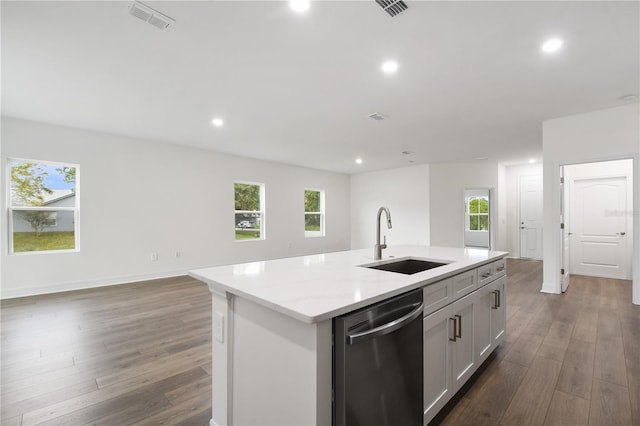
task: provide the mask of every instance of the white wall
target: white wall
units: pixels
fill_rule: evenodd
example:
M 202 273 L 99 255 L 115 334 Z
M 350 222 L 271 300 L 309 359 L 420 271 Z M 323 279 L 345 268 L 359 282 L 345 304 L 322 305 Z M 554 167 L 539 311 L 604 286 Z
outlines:
M 382 206 L 386 206 L 390 211 L 392 219 L 393 229 L 387 229 L 383 218 L 381 235 L 387 235 L 387 245 L 410 244 L 419 244 L 428 245 L 430 241 L 429 228 L 429 165 L 418 165 L 408 167 L 351 175 L 351 249 L 358 249 L 371 247 L 373 257 L 373 247 L 375 243 L 377 210 Z
M 194 268 L 256 260 L 349 249 L 350 230 L 349 215 L 349 176 L 232 156 L 197 149 L 2 117 L 1 133 L 2 191 L 2 210 L 6 211 L 7 157 L 75 163 L 80 165 L 80 251 L 76 253 L 54 253 L 8 255 L 7 238 L 2 231 L 1 276 L 1 294 L 3 298 L 103 285 L 180 274 Z M 233 184 L 235 180 L 266 183 L 266 241 L 236 242 L 234 230 L 234 195 Z M 304 188 L 324 189 L 326 198 L 326 238 L 304 238 Z M 159 252 L 159 260 L 153 263 L 149 257 L 152 252 Z M 6 215 L 2 215 L 2 229 L 6 230 Z M 178 249 L 182 253 L 179 259 L 173 255 Z
M 492 220 L 494 235 L 493 234 L 492 250 L 504 250 L 503 224 L 500 215 L 501 190 L 497 187 L 499 183 L 498 166 L 494 163 L 483 162 L 477 163 L 430 164 L 430 232 L 431 244 L 435 246 L 445 246 L 462 247 L 464 240 L 464 216 L 465 212 L 464 199 L 464 189 L 489 188 L 493 189 L 492 196 Z
M 514 165 L 505 167 L 506 175 L 505 187 L 506 195 L 506 245 L 511 257 L 518 258 L 520 253 L 519 192 L 519 179 L 523 176 L 541 176 L 543 173 L 543 166 L 539 163 L 534 164 Z
M 544 192 L 544 219 L 543 242 L 545 248 L 543 260 L 544 266 L 542 292 L 560 293 L 559 260 L 560 241 L 559 224 L 559 180 L 559 165 L 626 158 L 634 158 L 634 235 L 638 235 L 640 222 L 639 162 L 640 158 L 640 111 L 637 104 L 602 110 L 543 122 Z M 633 291 L 633 302 L 640 305 L 640 251 L 638 243 L 640 238 L 634 240 Z

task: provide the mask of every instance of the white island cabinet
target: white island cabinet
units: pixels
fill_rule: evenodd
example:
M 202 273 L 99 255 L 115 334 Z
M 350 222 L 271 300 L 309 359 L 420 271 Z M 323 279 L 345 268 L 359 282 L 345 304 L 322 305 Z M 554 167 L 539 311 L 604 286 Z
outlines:
M 190 275 L 208 284 L 213 298 L 213 412 L 212 425 L 331 425 L 332 419 L 333 318 L 418 288 L 423 288 L 424 300 L 425 424 L 430 420 L 502 339 L 504 328 L 505 284 L 503 280 L 505 252 L 470 249 L 421 246 L 399 246 L 384 250 L 382 261 L 373 261 L 373 249 L 357 250 L 191 270 Z M 361 266 L 408 258 L 439 261 L 447 265 L 410 275 L 367 268 Z M 481 276 L 488 270 L 491 276 Z

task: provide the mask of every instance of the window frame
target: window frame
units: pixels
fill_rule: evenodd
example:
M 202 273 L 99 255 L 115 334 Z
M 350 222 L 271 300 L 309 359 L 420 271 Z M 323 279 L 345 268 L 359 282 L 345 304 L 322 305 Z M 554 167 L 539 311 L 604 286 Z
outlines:
M 326 235 L 325 228 L 325 192 L 323 189 L 309 188 L 305 188 L 303 192 L 315 192 L 319 193 L 319 211 L 306 211 L 306 207 L 304 207 L 304 217 L 305 215 L 304 228 L 305 238 L 312 238 L 323 237 Z M 320 215 L 320 231 L 306 231 L 306 219 L 307 215 Z
M 234 181 L 234 233 L 234 241 L 239 242 L 264 241 L 266 238 L 266 212 L 265 195 L 266 191 L 265 189 L 266 185 L 264 183 L 247 181 Z M 236 184 L 258 186 L 259 188 L 259 210 L 235 210 L 235 188 Z M 259 237 L 254 238 L 238 239 L 236 232 L 238 230 L 236 220 L 236 214 L 255 214 L 259 214 L 260 222 L 260 226 L 259 231 L 260 233 Z
M 14 256 L 51 254 L 72 253 L 80 252 L 80 165 L 76 163 L 61 162 L 57 161 L 29 159 L 14 157 L 7 157 L 5 162 L 6 166 L 6 202 L 7 226 L 8 230 L 7 235 L 7 255 Z M 74 195 L 75 201 L 75 206 L 71 207 L 57 206 L 14 206 L 12 199 L 12 182 L 11 177 L 12 163 L 32 163 L 44 166 L 71 167 L 75 169 Z M 58 249 L 14 252 L 14 213 L 21 211 L 38 211 L 54 213 L 56 216 L 56 221 L 55 225 L 47 225 L 46 228 L 58 227 L 57 212 L 73 212 L 74 249 Z
M 490 211 L 489 198 L 484 196 L 474 196 L 476 195 L 468 197 L 465 204 L 466 222 L 466 232 L 489 232 L 489 219 Z M 487 213 L 482 213 L 479 211 L 475 213 L 470 212 L 470 206 L 471 202 L 476 199 L 481 200 L 485 200 L 487 204 Z M 471 221 L 471 217 L 476 217 L 477 219 L 478 228 L 480 228 L 480 217 L 484 217 L 482 216 L 486 217 L 487 223 L 487 230 L 479 229 L 470 229 Z M 479 205 L 478 206 L 478 210 L 480 210 Z

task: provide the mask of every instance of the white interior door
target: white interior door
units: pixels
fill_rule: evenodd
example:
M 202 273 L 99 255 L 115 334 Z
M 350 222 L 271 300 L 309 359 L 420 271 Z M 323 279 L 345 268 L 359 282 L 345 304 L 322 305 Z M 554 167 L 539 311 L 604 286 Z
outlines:
M 520 206 L 520 257 L 525 258 L 538 259 L 542 259 L 542 231 L 543 215 L 542 176 L 537 175 L 535 176 L 521 176 L 519 184 Z
M 578 179 L 572 180 L 571 194 L 572 198 L 571 217 L 571 272 L 575 274 L 622 279 L 630 279 L 630 268 L 627 252 L 627 177 L 621 177 Z

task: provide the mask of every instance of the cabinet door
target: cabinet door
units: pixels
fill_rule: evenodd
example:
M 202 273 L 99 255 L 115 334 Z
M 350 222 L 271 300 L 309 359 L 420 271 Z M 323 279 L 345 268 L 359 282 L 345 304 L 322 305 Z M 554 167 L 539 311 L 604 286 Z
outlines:
M 489 355 L 493 349 L 493 335 L 491 327 L 491 319 L 493 315 L 492 309 L 494 302 L 494 285 L 491 283 L 479 289 L 476 293 L 476 298 L 474 310 L 474 343 L 476 359 L 478 363 L 482 363 Z
M 506 276 L 502 276 L 493 283 L 491 285 L 493 289 L 492 298 L 496 300 L 492 303 L 491 316 L 491 323 L 492 343 L 493 347 L 499 345 L 504 337 L 506 324 Z
M 433 313 L 424 318 L 423 322 L 424 388 L 424 424 L 428 423 L 453 396 L 450 353 L 450 339 L 454 330 L 451 324 L 451 305 Z
M 474 346 L 474 326 L 475 294 L 471 294 L 457 301 L 452 304 L 452 317 L 456 328 L 455 341 L 451 341 L 451 366 L 452 370 L 454 391 L 456 391 L 469 379 L 475 370 L 476 366 Z

